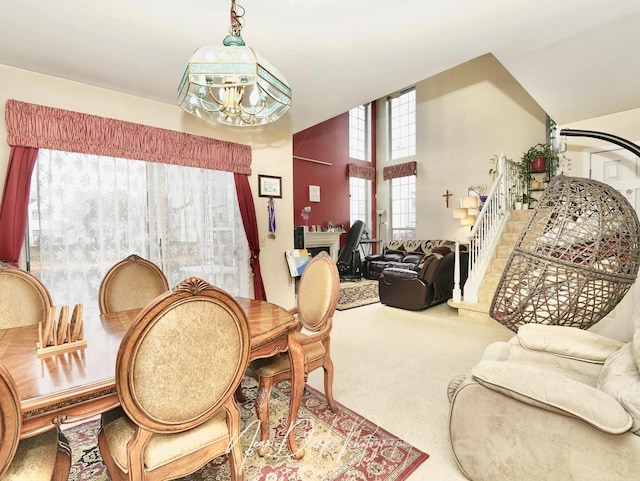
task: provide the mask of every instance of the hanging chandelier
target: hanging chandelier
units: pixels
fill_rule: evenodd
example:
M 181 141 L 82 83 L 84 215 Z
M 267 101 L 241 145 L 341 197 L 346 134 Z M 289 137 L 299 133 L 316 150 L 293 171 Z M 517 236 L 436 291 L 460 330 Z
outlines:
M 291 90 L 286 80 L 280 72 L 251 48 L 246 46 L 241 36 L 243 23 L 244 9 L 231 0 L 231 24 L 228 35 L 224 38 L 222 46 L 203 46 L 195 51 L 188 63 L 178 90 L 179 105 L 187 112 L 208 122 L 236 126 L 256 126 L 274 122 L 287 112 L 291 104 Z

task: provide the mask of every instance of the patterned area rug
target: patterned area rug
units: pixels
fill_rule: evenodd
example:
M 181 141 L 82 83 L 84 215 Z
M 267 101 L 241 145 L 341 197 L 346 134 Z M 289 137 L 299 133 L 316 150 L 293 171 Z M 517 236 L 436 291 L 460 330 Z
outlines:
M 375 303 L 379 302 L 378 281 L 363 278 L 359 281 L 355 282 L 340 282 L 340 293 L 336 310 L 343 310 Z
M 270 421 L 272 437 L 270 451 L 265 457 L 260 457 L 254 448 L 259 439 L 259 431 L 254 402 L 257 386 L 253 379 L 245 378 L 243 385 L 247 401 L 241 405 L 241 441 L 243 448 L 246 481 L 327 481 L 350 480 L 403 481 L 429 456 L 411 445 L 387 432 L 369 420 L 338 404 L 340 411 L 332 414 L 323 395 L 307 385 L 301 404 L 296 431 L 296 439 L 306 450 L 304 458 L 298 462 L 290 457 L 286 441 L 287 420 L 289 401 L 289 382 L 285 381 L 273 386 L 270 401 Z M 72 465 L 69 481 L 110 481 L 97 446 L 98 421 L 92 421 L 65 429 L 72 451 Z M 229 465 L 225 456 L 215 459 L 196 473 L 180 479 L 184 481 L 230 480 Z

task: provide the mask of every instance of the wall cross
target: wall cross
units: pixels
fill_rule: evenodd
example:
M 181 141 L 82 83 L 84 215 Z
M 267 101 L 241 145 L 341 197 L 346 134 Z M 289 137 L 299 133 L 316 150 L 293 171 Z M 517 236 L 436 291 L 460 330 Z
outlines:
M 449 206 L 449 198 L 454 194 L 450 193 L 449 192 L 447 188 L 445 195 L 444 193 L 442 196 L 445 197 L 445 202 L 447 209 Z

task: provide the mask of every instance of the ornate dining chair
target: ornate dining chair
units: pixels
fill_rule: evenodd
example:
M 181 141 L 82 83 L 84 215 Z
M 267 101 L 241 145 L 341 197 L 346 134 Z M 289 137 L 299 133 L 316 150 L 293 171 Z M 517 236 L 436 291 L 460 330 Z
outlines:
M 41 321 L 45 322 L 47 313 L 53 305 L 51 295 L 43 284 L 32 274 L 6 263 L 0 263 L 0 329 L 36 324 Z
M 332 390 L 334 367 L 330 355 L 330 334 L 332 326 L 332 319 L 338 299 L 340 278 L 336 264 L 324 250 L 314 257 L 306 267 L 298 284 L 297 305 L 289 311 L 300 321 L 300 331 L 295 335 L 305 353 L 305 375 L 321 366 L 324 370 L 324 385 L 326 399 L 332 411 L 337 411 L 337 406 L 334 401 Z M 252 361 L 246 374 L 258 380 L 258 390 L 256 409 L 260 422 L 262 443 L 258 450 L 259 455 L 265 455 L 269 431 L 269 399 L 272 386 L 279 381 L 291 379 L 292 375 L 289 357 L 286 352 L 271 357 Z
M 231 295 L 194 276 L 183 281 L 169 292 L 155 299 L 141 311 L 121 342 L 116 361 L 116 385 L 121 407 L 103 414 L 98 440 L 99 448 L 112 480 L 164 480 L 178 478 L 194 472 L 216 457 L 229 453 L 231 480 L 244 480 L 242 451 L 240 444 L 240 414 L 233 395 L 247 368 L 250 345 L 248 321 L 244 312 Z
M 58 428 L 50 430 L 38 435 L 23 440 L 19 439 L 22 423 L 22 414 L 20 410 L 20 403 L 15 382 L 7 369 L 0 365 L 0 481 L 67 481 L 71 465 L 71 453 L 65 437 Z
M 145 307 L 151 301 L 161 294 L 169 290 L 168 282 L 163 272 L 152 262 L 133 254 L 116 264 L 109 270 L 102 280 L 99 290 L 99 307 L 101 314 Z

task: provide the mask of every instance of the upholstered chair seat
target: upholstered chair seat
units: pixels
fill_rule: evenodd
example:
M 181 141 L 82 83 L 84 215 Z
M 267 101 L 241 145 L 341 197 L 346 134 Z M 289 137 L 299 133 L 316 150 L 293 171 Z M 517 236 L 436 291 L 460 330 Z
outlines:
M 55 428 L 43 433 L 23 440 L 19 440 L 22 421 L 16 384 L 9 372 L 4 367 L 0 365 L 0 481 L 67 481 L 71 464 L 70 450 L 66 439 L 59 429 Z
M 270 358 L 258 359 L 251 363 L 251 367 L 263 377 L 274 377 L 283 374 L 290 373 L 291 368 L 290 359 L 287 353 L 284 353 Z M 326 349 L 322 342 L 318 341 L 304 346 L 305 357 L 308 364 L 311 364 L 322 359 L 326 353 Z M 299 341 L 304 340 L 307 336 L 301 333 L 297 333 L 296 337 Z M 330 401 L 333 403 L 333 399 Z
M 175 460 L 185 456 L 195 455 L 202 446 L 213 445 L 229 438 L 225 414 L 222 410 L 207 421 L 196 427 L 184 432 L 173 434 L 157 434 L 151 438 L 144 454 L 144 466 L 151 472 Z M 136 425 L 125 414 L 122 409 L 118 408 L 104 415 L 102 421 L 102 427 L 107 443 L 113 447 L 111 453 L 114 461 L 123 472 L 128 472 L 126 445 L 136 433 Z

